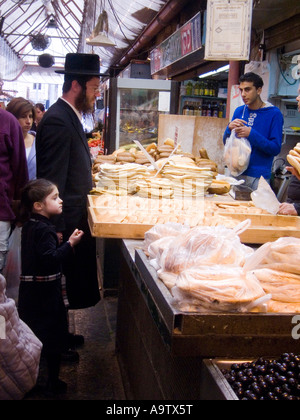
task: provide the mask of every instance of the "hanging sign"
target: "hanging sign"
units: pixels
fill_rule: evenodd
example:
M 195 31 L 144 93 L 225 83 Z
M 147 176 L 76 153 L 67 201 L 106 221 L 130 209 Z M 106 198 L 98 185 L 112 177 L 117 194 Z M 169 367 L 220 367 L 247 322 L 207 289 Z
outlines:
M 234 60 L 238 61 L 249 60 L 250 52 L 251 31 L 252 19 L 252 8 L 253 0 L 207 0 L 207 22 L 206 27 L 205 60 L 221 61 Z
M 150 53 L 151 63 L 151 75 L 156 73 L 186 56 L 202 48 L 201 37 L 201 14 L 200 12 L 182 27 L 163 42 Z

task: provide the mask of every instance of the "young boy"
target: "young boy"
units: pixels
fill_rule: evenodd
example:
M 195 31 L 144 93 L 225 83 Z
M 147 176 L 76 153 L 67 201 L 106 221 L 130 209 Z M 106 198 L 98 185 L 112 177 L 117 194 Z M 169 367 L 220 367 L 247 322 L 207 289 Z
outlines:
M 268 182 L 271 177 L 271 170 L 274 157 L 280 153 L 282 141 L 283 117 L 279 109 L 269 103 L 265 103 L 261 98 L 262 89 L 264 84 L 262 78 L 258 75 L 254 73 L 247 73 L 240 77 L 240 91 L 245 105 L 237 108 L 234 113 L 233 118 L 225 131 L 223 138 L 224 145 L 234 129 L 239 138 L 247 138 L 251 145 L 252 151 L 249 165 L 247 169 L 238 179 L 245 179 L 245 185 L 255 190 L 257 188 L 260 177 L 263 176 Z

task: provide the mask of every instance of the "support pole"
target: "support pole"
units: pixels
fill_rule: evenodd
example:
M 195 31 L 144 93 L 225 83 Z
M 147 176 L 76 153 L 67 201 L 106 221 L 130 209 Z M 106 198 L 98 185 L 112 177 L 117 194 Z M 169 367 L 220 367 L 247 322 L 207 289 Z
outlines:
M 229 64 L 230 65 L 228 77 L 228 92 L 227 103 L 226 118 L 229 118 L 230 114 L 231 96 L 231 90 L 233 85 L 239 84 L 240 70 L 240 65 L 239 61 L 230 61 Z

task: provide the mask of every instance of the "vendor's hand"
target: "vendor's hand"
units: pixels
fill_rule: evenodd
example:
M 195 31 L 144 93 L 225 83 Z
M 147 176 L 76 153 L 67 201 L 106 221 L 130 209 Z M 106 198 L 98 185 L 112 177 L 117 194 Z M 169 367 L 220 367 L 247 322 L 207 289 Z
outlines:
M 75 230 L 72 234 L 69 239 L 70 245 L 73 247 L 77 245 L 80 241 L 84 233 L 82 230 L 75 229 Z
M 240 128 L 245 126 L 246 124 L 247 126 L 247 122 L 241 119 L 237 119 L 233 120 L 230 124 L 229 122 L 229 126 L 228 126 L 231 131 L 234 129 Z
M 283 203 L 281 204 L 280 205 L 278 214 L 283 215 L 299 216 L 293 204 L 289 203 Z
M 293 167 L 288 167 L 290 166 L 286 167 L 286 169 L 287 171 L 292 173 L 292 175 L 293 175 L 299 179 L 300 181 L 300 175 L 297 170 Z

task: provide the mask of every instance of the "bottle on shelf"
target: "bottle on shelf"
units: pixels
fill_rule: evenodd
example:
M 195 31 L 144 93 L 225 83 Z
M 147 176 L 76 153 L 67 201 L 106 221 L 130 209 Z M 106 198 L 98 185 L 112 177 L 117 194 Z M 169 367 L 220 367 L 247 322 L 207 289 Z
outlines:
M 224 118 L 226 117 L 225 112 L 225 103 L 224 105 L 222 101 L 219 105 L 219 110 L 218 114 L 219 118 Z
M 205 81 L 201 81 L 200 84 L 200 89 L 199 94 L 200 96 L 204 96 L 205 87 L 204 82 Z
M 208 81 L 204 81 L 204 96 L 209 96 L 210 91 L 209 89 L 209 85 Z
M 194 95 L 196 96 L 200 96 L 200 83 L 201 82 L 197 81 L 194 86 Z
M 189 114 L 187 115 L 194 116 L 195 111 L 195 107 L 193 102 L 190 102 L 189 105 Z
M 202 107 L 202 116 L 206 116 L 205 117 L 207 116 L 207 103 L 208 102 L 204 101 Z
M 197 116 L 202 116 L 202 102 L 199 101 L 196 105 L 194 115 Z
M 218 118 L 219 110 L 219 108 L 217 102 L 214 102 L 212 108 L 212 117 L 214 117 Z
M 189 104 L 186 100 L 183 107 L 183 109 L 182 114 L 185 115 L 189 115 Z
M 187 96 L 191 96 L 193 95 L 193 91 L 194 87 L 192 82 L 190 81 L 189 81 L 186 86 L 186 94 Z
M 210 117 L 212 116 L 212 114 L 211 104 L 209 101 L 207 104 L 207 115 L 205 116 Z
M 183 108 L 183 115 L 190 116 L 194 116 L 195 114 L 195 103 L 188 101 L 186 101 Z

